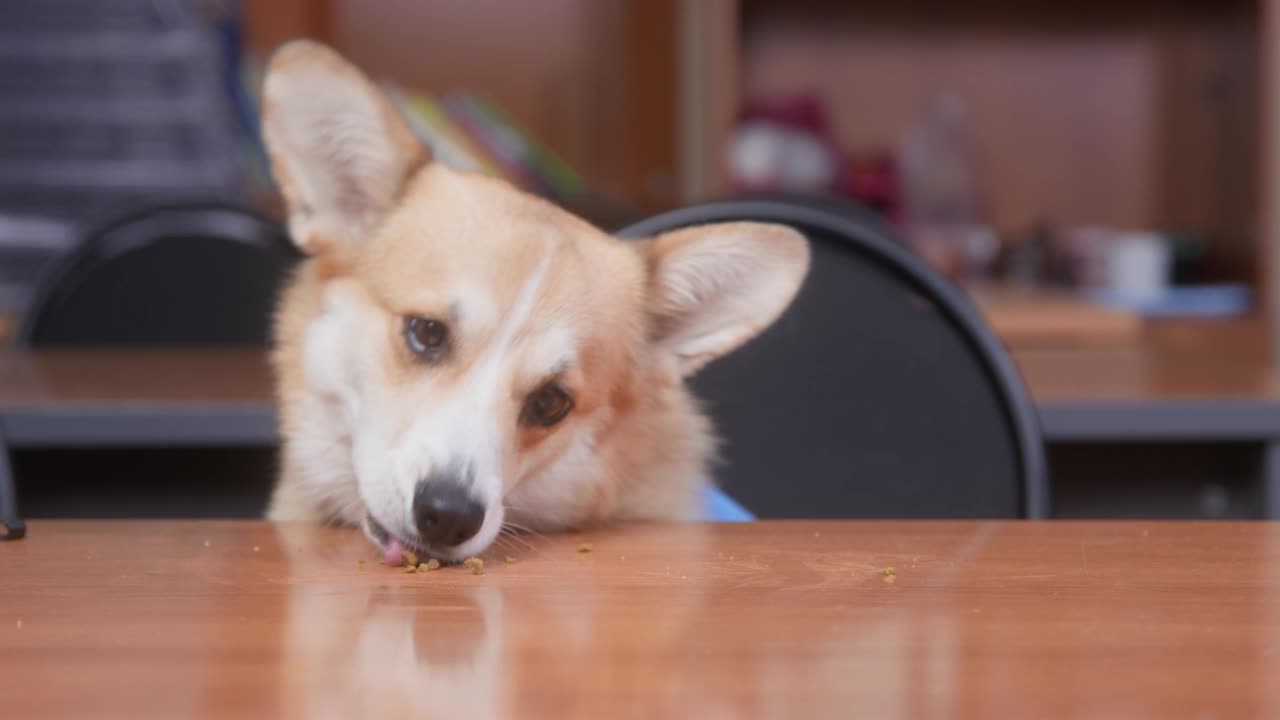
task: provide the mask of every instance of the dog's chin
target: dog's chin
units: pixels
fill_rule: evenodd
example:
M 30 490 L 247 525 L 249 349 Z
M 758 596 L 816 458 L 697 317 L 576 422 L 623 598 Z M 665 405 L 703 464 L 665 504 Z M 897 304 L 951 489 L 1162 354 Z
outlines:
M 394 539 L 405 549 L 413 552 L 421 558 L 435 558 L 444 562 L 457 563 L 486 550 L 492 542 L 493 538 L 485 539 L 485 528 L 475 537 L 459 546 L 449 547 L 432 546 L 416 535 L 406 536 L 391 533 L 371 515 L 366 515 L 362 528 L 366 535 L 381 552 L 386 553 Z

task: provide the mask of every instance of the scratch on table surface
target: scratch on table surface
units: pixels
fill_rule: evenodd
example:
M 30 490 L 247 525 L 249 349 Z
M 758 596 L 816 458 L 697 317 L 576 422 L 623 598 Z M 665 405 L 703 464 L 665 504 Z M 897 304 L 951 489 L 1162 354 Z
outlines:
M 1061 576 L 1057 573 L 1035 573 L 1031 574 L 1022 574 L 1002 575 L 984 576 L 984 580 L 1011 581 L 1042 580 L 1055 580 Z

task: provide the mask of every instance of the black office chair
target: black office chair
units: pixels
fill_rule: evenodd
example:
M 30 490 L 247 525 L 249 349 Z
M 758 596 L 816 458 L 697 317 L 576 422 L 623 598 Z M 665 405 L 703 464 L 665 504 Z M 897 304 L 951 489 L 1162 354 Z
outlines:
M 813 251 L 811 272 L 791 308 L 758 338 L 701 371 L 691 382 L 725 441 L 720 478 L 726 491 L 760 518 L 1045 518 L 1048 514 L 1046 464 L 1035 412 L 1012 362 L 972 305 L 953 287 L 892 238 L 878 220 L 829 201 L 775 199 L 726 200 L 669 212 L 623 229 L 622 237 L 644 237 L 700 223 L 751 220 L 787 224 L 807 234 Z
M 20 539 L 25 536 L 26 528 L 25 523 L 19 511 L 8 455 L 5 449 L 3 428 L 0 426 L 0 540 L 13 540 Z
M 219 202 L 191 202 L 144 207 L 120 215 L 95 228 L 44 280 L 18 330 L 15 343 L 33 346 L 182 346 L 250 345 L 265 347 L 270 337 L 271 319 L 279 287 L 299 257 L 282 226 L 247 210 Z M 24 530 L 7 458 L 0 457 L 0 524 L 7 526 L 6 538 L 21 537 Z M 161 514 L 169 510 L 168 498 L 143 495 L 131 500 L 110 494 L 95 501 L 101 506 L 117 503 L 132 513 Z M 272 475 L 273 458 L 252 448 L 242 474 Z M 158 483 L 173 475 L 173 460 L 151 454 Z M 81 495 L 74 487 L 53 500 L 80 513 L 83 508 L 69 501 Z M 211 464 L 203 461 L 198 466 L 180 464 L 189 479 Z M 256 501 L 244 500 L 236 511 L 247 515 L 256 509 Z M 92 457 L 80 464 L 97 465 Z M 66 477 L 63 470 L 51 474 Z
M 14 340 L 21 344 L 95 346 L 265 344 L 269 341 L 272 309 L 281 282 L 297 257 L 282 226 L 246 210 L 223 204 L 191 203 L 142 208 L 111 220 L 89 234 L 79 247 L 52 272 L 38 292 Z

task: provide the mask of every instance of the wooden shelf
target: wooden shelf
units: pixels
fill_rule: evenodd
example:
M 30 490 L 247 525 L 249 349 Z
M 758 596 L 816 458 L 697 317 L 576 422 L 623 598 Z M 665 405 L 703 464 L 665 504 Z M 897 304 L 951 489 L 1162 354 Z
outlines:
M 836 138 L 846 148 L 864 152 L 895 151 L 929 102 L 944 92 L 960 96 L 969 110 L 990 219 L 1001 233 L 1026 233 L 1043 218 L 1059 227 L 1100 226 L 1193 232 L 1208 239 L 1215 266 L 1229 279 L 1255 282 L 1259 147 L 1259 43 L 1257 3 L 1245 1 L 1079 3 L 1068 6 L 1032 6 L 1012 0 L 981 0 L 961 7 L 939 0 L 904 5 L 858 0 L 838 4 L 773 0 L 748 0 L 742 4 L 741 87 L 744 100 L 793 93 L 814 93 L 827 105 Z
M 893 150 L 929 100 L 944 90 L 960 93 L 970 108 L 991 219 L 1003 233 L 1024 233 L 1043 218 L 1062 228 L 1097 225 L 1188 232 L 1206 239 L 1213 279 L 1247 282 L 1269 307 L 1279 307 L 1270 277 L 1280 275 L 1280 211 L 1277 206 L 1280 145 L 1275 141 L 1280 78 L 1278 0 L 1091 0 L 1069 5 L 1029 4 L 1015 0 L 924 0 L 906 5 L 863 0 L 834 3 L 815 0 L 564 0 L 552 3 L 510 3 L 503 0 L 386 0 L 375 12 L 357 0 L 248 0 L 249 45 L 262 53 L 288 38 L 307 34 L 333 44 L 372 73 L 432 92 L 460 87 L 484 91 L 580 170 L 602 196 L 617 198 L 645 213 L 725 193 L 725 151 L 742 100 L 778 93 L 814 92 L 827 103 L 840 144 L 857 151 Z

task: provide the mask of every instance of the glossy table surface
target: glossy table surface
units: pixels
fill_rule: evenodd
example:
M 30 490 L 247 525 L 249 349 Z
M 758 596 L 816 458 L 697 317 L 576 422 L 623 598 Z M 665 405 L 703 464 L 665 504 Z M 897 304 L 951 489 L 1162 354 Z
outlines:
M 32 523 L 28 540 L 0 545 L 0 678 L 7 717 L 376 717 L 946 717 L 1280 717 L 1280 524 L 1092 523 L 771 523 L 626 527 L 550 537 L 522 537 L 488 553 L 483 576 L 459 566 L 413 575 L 379 564 L 376 553 L 356 531 L 247 522 L 45 522 Z

